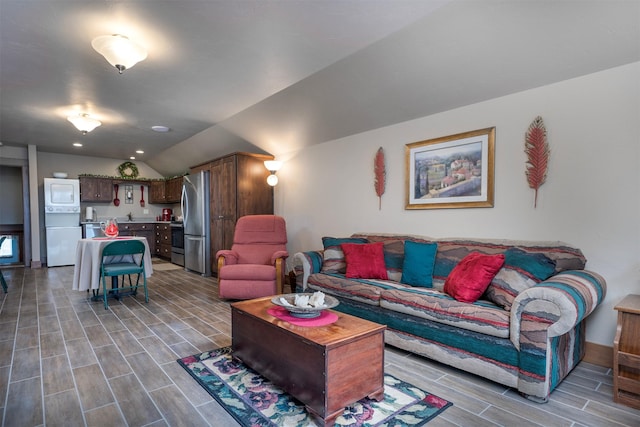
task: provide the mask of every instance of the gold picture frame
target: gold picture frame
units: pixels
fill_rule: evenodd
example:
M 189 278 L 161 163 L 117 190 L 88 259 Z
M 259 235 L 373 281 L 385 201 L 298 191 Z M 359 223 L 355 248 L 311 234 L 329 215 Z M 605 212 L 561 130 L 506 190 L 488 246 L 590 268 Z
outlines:
M 495 126 L 454 135 L 406 144 L 405 149 L 406 171 L 406 202 L 405 209 L 430 209 L 493 207 L 494 203 L 495 130 Z

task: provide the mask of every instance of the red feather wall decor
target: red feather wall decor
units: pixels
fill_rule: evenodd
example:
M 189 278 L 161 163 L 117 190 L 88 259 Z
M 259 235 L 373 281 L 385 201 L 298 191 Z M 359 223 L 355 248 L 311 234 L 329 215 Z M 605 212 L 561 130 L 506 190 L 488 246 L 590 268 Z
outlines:
M 376 193 L 379 198 L 379 210 L 381 210 L 381 198 L 385 191 L 386 179 L 385 159 L 384 152 L 382 147 L 380 147 L 377 152 L 375 156 L 374 163 L 374 186 Z
M 525 151 L 528 159 L 526 163 L 526 175 L 528 182 L 530 188 L 534 189 L 534 208 L 537 207 L 538 188 L 546 181 L 550 150 L 547 140 L 547 133 L 541 116 L 537 116 L 533 121 L 529 127 L 525 135 Z

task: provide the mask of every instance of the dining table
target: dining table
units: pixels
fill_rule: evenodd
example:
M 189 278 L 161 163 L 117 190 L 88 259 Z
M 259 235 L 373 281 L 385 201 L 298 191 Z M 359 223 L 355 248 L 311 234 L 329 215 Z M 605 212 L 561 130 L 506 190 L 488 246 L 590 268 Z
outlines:
M 79 239 L 77 244 L 73 282 L 73 290 L 85 291 L 91 289 L 95 291 L 100 288 L 101 273 L 102 253 L 105 246 L 114 241 L 133 239 L 140 240 L 144 243 L 145 249 L 143 257 L 146 278 L 151 277 L 153 270 L 151 255 L 146 237 L 132 236 L 122 236 L 113 238 L 101 237 Z M 123 257 L 129 257 L 128 260 L 131 260 L 131 255 L 108 257 L 104 260 L 107 263 L 124 261 Z

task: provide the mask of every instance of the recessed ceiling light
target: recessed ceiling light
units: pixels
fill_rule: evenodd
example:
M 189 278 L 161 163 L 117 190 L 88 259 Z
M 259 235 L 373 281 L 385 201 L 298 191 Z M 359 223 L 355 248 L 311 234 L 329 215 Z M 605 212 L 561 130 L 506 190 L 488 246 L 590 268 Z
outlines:
M 160 132 L 162 133 L 167 132 L 171 129 L 169 127 L 160 125 L 155 125 L 157 126 L 152 126 L 151 129 L 156 132 Z
M 77 147 L 81 147 L 84 145 L 81 143 L 77 142 L 72 144 L 74 145 L 72 146 Z
M 135 160 L 135 156 L 130 156 L 130 158 L 129 156 L 130 160 Z
M 142 150 L 136 150 L 136 153 L 138 154 L 142 154 L 145 152 Z

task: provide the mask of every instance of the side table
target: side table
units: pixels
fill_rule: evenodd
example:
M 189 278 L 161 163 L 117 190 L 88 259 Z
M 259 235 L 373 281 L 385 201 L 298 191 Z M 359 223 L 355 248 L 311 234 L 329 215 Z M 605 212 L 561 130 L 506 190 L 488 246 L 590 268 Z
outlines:
M 615 308 L 618 312 L 617 330 L 613 348 L 613 364 L 614 369 L 613 378 L 613 397 L 614 401 L 640 410 L 640 295 L 631 295 L 626 296 Z

